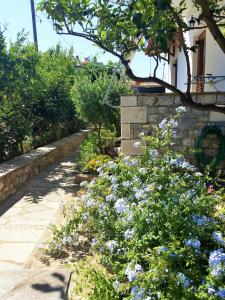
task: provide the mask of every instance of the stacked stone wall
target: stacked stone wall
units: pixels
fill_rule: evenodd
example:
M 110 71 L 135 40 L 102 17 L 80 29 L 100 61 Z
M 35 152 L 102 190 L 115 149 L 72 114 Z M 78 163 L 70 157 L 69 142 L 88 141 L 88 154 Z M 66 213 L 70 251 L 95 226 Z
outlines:
M 121 144 L 121 152 L 127 155 L 140 155 L 144 151 L 140 148 L 135 148 L 134 143 L 141 138 L 139 136 L 142 131 L 143 132 L 148 135 L 152 134 L 155 126 L 157 126 L 162 120 L 175 112 L 176 107 L 181 106 L 180 100 L 178 96 L 174 94 L 135 94 L 137 95 L 121 96 L 121 135 L 122 139 Z M 186 156 L 192 163 L 196 165 L 195 154 L 195 148 L 197 139 L 205 127 L 210 125 L 219 127 L 222 131 L 222 132 L 225 137 L 225 115 L 219 113 L 204 111 L 199 111 L 191 108 L 187 108 L 187 112 L 181 118 L 177 132 L 177 138 L 176 147 L 177 149 L 185 152 Z M 212 104 L 216 103 L 220 105 L 225 105 L 225 93 L 204 93 L 202 94 L 193 94 L 194 101 L 204 104 Z M 213 136 L 209 136 L 203 146 L 204 150 L 210 155 L 216 155 L 218 152 L 218 139 Z M 220 167 L 224 168 L 225 162 Z
M 0 202 L 4 200 L 9 196 L 16 192 L 17 189 L 21 186 L 27 181 L 37 175 L 48 166 L 76 149 L 81 143 L 87 135 L 88 131 L 86 130 L 79 133 L 74 134 L 55 142 L 45 146 L 37 149 L 29 153 L 22 155 L 11 160 L 5 163 L 0 164 Z

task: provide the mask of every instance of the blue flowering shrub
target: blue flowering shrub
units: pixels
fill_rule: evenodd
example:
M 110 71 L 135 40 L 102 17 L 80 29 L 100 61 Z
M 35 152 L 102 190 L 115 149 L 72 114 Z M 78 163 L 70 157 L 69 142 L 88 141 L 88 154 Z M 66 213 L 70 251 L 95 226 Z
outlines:
M 86 188 L 86 194 L 81 200 L 80 208 L 72 213 L 67 225 L 61 229 L 60 234 L 68 239 L 67 243 L 59 246 L 58 251 L 66 245 L 72 248 L 80 233 L 92 237 L 90 251 L 100 254 L 102 265 L 107 269 L 111 279 L 116 299 L 142 300 L 165 299 L 169 300 L 220 299 L 225 299 L 225 241 L 224 237 L 225 221 L 225 209 L 221 191 L 207 190 L 206 185 L 207 178 L 186 161 L 182 155 L 171 149 L 176 141 L 176 131 L 179 124 L 179 118 L 185 108 L 179 107 L 176 115 L 162 121 L 154 136 L 142 137 L 146 142 L 145 154 L 139 158 L 122 157 L 115 162 L 111 160 L 98 170 L 98 178 L 93 180 L 90 184 L 84 182 L 82 186 Z M 136 142 L 135 146 L 140 148 L 140 143 Z M 109 299 L 103 295 L 101 299 Z

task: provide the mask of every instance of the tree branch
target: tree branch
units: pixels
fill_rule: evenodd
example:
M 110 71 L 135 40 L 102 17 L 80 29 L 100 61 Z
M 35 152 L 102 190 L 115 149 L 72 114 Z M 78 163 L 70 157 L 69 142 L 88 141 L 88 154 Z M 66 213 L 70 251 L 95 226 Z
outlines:
M 213 37 L 223 52 L 225 53 L 225 38 L 220 30 L 218 26 L 219 26 L 214 19 L 213 14 L 209 6 L 209 5 L 208 1 L 202 0 L 196 0 L 196 3 L 201 7 L 202 13 L 201 17 L 207 25 Z
M 180 90 L 165 81 L 160 79 L 155 76 L 143 77 L 139 77 L 135 75 L 129 65 L 130 61 L 124 58 L 123 54 L 120 54 L 111 49 L 108 48 L 99 41 L 97 37 L 93 35 L 82 33 L 71 31 L 67 32 L 61 32 L 58 34 L 67 35 L 71 35 L 84 38 L 94 43 L 104 50 L 110 53 L 118 58 L 124 66 L 126 70 L 127 75 L 131 80 L 139 82 L 153 82 L 158 84 L 163 87 L 164 87 L 178 95 L 180 98 L 181 104 L 201 111 L 213 111 L 223 113 L 225 114 L 225 107 L 219 106 L 212 104 L 203 105 L 194 101 L 190 92 L 190 88 L 187 89 L 187 93 L 184 93 Z M 189 58 L 187 54 L 187 47 L 185 52 L 187 56 L 187 65 L 189 61 L 188 76 L 190 76 L 190 65 Z M 184 43 L 185 47 L 187 45 Z

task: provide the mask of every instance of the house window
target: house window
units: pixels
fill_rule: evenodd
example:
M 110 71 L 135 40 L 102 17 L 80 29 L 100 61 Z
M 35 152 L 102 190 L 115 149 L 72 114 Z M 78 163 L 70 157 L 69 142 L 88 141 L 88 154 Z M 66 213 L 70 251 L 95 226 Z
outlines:
M 196 92 L 203 92 L 204 90 L 204 84 L 205 66 L 205 51 L 206 31 L 204 31 L 199 37 L 197 42 L 198 46 L 198 50 L 197 67 L 197 85 Z

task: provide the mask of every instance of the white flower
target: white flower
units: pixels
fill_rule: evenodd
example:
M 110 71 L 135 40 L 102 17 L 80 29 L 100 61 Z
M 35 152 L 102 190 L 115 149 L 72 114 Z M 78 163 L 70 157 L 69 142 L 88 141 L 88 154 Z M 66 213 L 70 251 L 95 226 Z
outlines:
M 106 247 L 110 250 L 111 254 L 117 245 L 117 242 L 115 240 L 111 240 L 107 242 L 106 243 Z
M 116 196 L 114 194 L 110 194 L 106 196 L 106 200 L 107 202 L 111 202 L 116 200 Z
M 117 280 L 113 282 L 113 287 L 115 290 L 119 290 L 120 286 L 120 282 Z
M 147 173 L 147 168 L 145 168 L 143 167 L 139 169 L 139 172 L 144 175 Z
M 82 187 L 86 187 L 88 183 L 87 181 L 84 181 L 80 183 L 81 188 Z
M 149 149 L 149 154 L 153 160 L 157 159 L 157 158 L 159 154 L 157 150 L 153 149 Z
M 122 183 L 123 187 L 129 187 L 131 183 L 128 181 L 126 181 Z
M 134 229 L 127 229 L 124 234 L 125 240 L 128 240 L 132 238 L 134 234 Z
M 138 190 L 135 194 L 136 199 L 140 200 L 145 198 L 146 196 L 145 191 L 143 190 Z
M 142 131 L 139 135 L 140 138 L 144 137 L 145 135 L 144 131 L 143 133 Z
M 186 107 L 182 106 L 177 107 L 175 110 L 177 113 L 182 113 L 187 111 Z
M 139 148 L 141 146 L 141 142 L 140 141 L 136 141 L 134 144 L 135 149 L 136 148 Z

